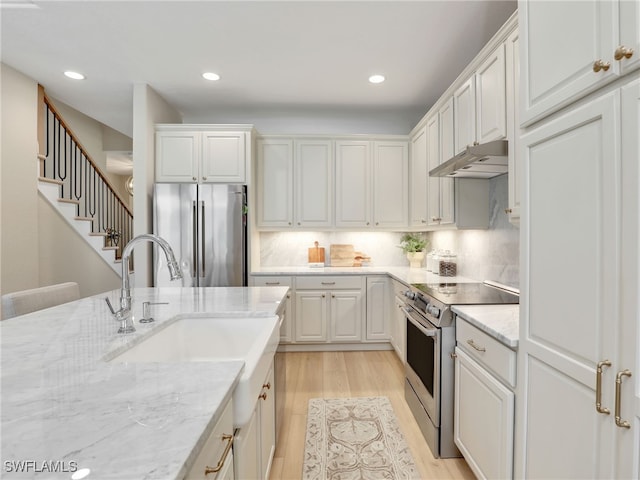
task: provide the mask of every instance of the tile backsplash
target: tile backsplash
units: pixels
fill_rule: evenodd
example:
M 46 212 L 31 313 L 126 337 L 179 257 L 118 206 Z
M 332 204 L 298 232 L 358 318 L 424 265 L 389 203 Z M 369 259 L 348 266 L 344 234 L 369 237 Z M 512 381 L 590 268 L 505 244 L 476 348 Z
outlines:
M 450 230 L 427 233 L 431 248 L 450 250 L 458 254 L 458 275 L 480 280 L 493 280 L 515 287 L 519 287 L 519 229 L 510 223 L 504 210 L 508 205 L 508 189 L 507 176 L 503 175 L 490 180 L 490 198 L 491 218 L 490 227 L 485 230 Z M 408 266 L 408 262 L 399 245 L 402 232 L 346 232 L 342 231 L 322 232 L 308 232 L 260 232 L 260 267 L 306 266 L 308 259 L 308 248 L 314 247 L 314 242 L 318 241 L 320 246 L 325 248 L 326 263 L 329 264 L 329 248 L 331 244 L 353 244 L 356 251 L 360 251 L 371 257 L 371 266 Z

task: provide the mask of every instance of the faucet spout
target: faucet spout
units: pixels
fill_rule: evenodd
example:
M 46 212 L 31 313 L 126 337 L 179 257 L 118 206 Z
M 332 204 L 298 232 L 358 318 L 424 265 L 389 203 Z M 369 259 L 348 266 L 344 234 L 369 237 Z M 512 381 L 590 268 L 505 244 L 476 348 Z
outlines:
M 151 234 L 141 234 L 127 243 L 122 252 L 122 283 L 120 295 L 120 309 L 115 314 L 116 319 L 123 321 L 123 326 L 120 328 L 119 333 L 127 333 L 135 331 L 133 325 L 124 325 L 130 314 L 131 308 L 131 300 L 129 270 L 129 259 L 132 252 L 136 245 L 145 241 L 149 241 L 158 245 L 163 251 L 166 257 L 171 281 L 182 278 L 182 274 L 172 249 L 168 242 L 161 237 Z

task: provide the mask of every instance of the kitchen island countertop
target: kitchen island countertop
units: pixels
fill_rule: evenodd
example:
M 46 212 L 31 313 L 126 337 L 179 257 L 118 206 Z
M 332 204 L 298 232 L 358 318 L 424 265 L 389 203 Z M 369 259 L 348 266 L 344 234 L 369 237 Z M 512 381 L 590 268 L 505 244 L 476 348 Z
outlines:
M 242 361 L 176 363 L 108 363 L 109 359 L 138 341 L 146 334 L 180 315 L 203 313 L 238 317 L 275 315 L 288 290 L 284 287 L 177 288 L 133 288 L 133 316 L 136 333 L 117 335 L 118 324 L 108 310 L 104 297 L 108 296 L 114 305 L 118 304 L 119 289 L 0 322 L 1 350 L 2 458 L 3 478 L 70 478 L 74 470 L 90 468 L 89 479 L 182 479 L 222 413 L 222 408 L 230 398 L 245 366 Z M 155 323 L 139 324 L 143 301 L 170 303 L 152 306 Z

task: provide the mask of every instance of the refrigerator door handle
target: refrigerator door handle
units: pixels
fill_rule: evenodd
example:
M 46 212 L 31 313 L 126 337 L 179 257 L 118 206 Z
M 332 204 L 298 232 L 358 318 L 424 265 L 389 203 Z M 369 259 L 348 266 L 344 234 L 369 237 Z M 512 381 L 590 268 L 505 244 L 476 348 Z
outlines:
M 193 231 L 192 238 L 193 245 L 192 262 L 192 278 L 196 278 L 196 269 L 197 263 L 196 259 L 197 255 L 197 207 L 195 199 L 192 203 L 193 210 L 192 213 L 192 227 Z
M 206 259 L 205 250 L 206 241 L 205 228 L 205 202 L 201 200 L 201 222 L 200 226 L 201 234 L 201 254 L 202 252 L 201 258 L 202 266 L 200 274 L 202 278 L 206 277 L 205 267 L 206 265 L 205 257 Z

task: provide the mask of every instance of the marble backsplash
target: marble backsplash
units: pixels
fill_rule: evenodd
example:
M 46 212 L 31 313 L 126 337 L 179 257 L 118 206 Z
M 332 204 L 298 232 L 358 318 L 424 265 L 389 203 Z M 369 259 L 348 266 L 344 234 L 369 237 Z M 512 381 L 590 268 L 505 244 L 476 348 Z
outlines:
M 458 275 L 481 280 L 492 280 L 515 287 L 519 287 L 519 229 L 510 223 L 504 210 L 508 205 L 508 189 L 507 176 L 503 175 L 490 180 L 490 204 L 491 218 L 490 227 L 486 230 L 451 230 L 426 233 L 432 249 L 447 249 L 458 254 Z M 308 259 L 308 248 L 313 247 L 314 241 L 318 241 L 320 246 L 325 248 L 327 265 L 329 261 L 329 248 L 331 244 L 353 244 L 356 251 L 363 252 L 371 257 L 371 265 L 380 266 L 408 266 L 408 261 L 399 246 L 401 232 L 347 232 L 343 231 L 319 232 L 260 232 L 260 267 L 306 266 Z

